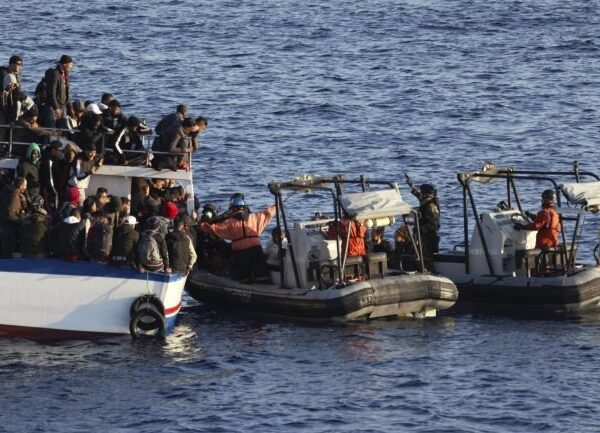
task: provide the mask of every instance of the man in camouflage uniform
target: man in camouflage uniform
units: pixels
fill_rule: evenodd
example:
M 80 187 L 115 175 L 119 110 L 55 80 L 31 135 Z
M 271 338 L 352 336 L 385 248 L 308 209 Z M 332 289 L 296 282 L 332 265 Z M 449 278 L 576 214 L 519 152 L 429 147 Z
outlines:
M 420 201 L 419 214 L 419 222 L 421 234 L 422 250 L 424 265 L 427 270 L 433 271 L 433 255 L 438 252 L 439 246 L 440 208 L 436 190 L 434 186 L 430 184 L 422 184 L 419 188 L 415 187 L 412 181 L 408 177 L 407 182 L 411 189 L 411 193 Z

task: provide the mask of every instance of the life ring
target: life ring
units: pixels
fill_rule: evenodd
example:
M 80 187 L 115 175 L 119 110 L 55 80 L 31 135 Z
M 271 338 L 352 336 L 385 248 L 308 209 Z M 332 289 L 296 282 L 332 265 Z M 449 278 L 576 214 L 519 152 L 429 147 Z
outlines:
M 165 336 L 166 322 L 164 314 L 162 314 L 154 304 L 149 302 L 137 303 L 136 311 L 130 321 L 129 326 L 131 336 L 135 339 L 143 337 L 154 337 L 161 338 Z

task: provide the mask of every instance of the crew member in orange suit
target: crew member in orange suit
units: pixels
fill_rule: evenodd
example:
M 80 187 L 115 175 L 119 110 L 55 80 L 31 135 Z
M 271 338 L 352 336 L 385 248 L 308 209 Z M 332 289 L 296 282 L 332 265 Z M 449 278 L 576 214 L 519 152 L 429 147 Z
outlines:
M 554 190 L 550 189 L 542 192 L 542 209 L 537 214 L 533 222 L 525 225 L 516 224 L 515 229 L 537 230 L 536 243 L 536 248 L 543 249 L 553 248 L 557 246 L 559 242 L 559 234 L 561 230 L 560 217 L 555 208 L 556 204 L 556 196 Z

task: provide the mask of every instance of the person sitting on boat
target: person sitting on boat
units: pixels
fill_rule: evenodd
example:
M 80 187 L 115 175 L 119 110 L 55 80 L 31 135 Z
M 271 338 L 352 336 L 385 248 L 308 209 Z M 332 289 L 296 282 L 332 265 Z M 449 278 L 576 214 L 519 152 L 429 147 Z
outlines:
M 352 220 L 344 210 L 344 214 L 342 220 L 337 222 L 337 224 L 334 222 L 330 223 L 327 232 L 327 239 L 334 240 L 341 238 L 343 244 L 342 251 L 347 250 L 347 256 L 362 256 L 367 255 L 365 238 L 368 231 L 367 227 L 360 221 Z M 346 247 L 346 239 L 348 239 L 348 244 Z
M 393 249 L 389 241 L 384 238 L 385 227 L 376 227 L 371 232 L 371 252 L 376 253 L 386 253 L 387 259 L 391 262 L 393 254 Z
M 136 248 L 136 253 L 138 269 L 141 273 L 146 271 L 171 273 L 170 263 L 168 249 L 164 237 L 160 231 L 160 222 L 157 216 L 149 218 L 146 222 L 146 229 L 142 234 Z
M 231 275 L 237 280 L 245 283 L 262 282 L 269 282 L 269 275 L 260 237 L 264 229 L 275 213 L 275 206 L 268 207 L 265 211 L 251 213 L 241 194 L 234 194 L 230 202 L 230 215 L 228 219 L 219 223 L 211 224 L 205 222 L 201 224 L 201 230 L 227 240 L 231 241 Z
M 83 101 L 79 100 L 76 100 L 72 103 L 70 112 L 67 116 L 67 125 L 69 130 L 73 131 L 79 128 L 80 124 L 85 113 L 85 106 Z
M 559 242 L 559 234 L 561 230 L 560 217 L 556 209 L 556 194 L 553 189 L 549 189 L 542 192 L 542 208 L 537 214 L 533 222 L 525 225 L 515 224 L 515 229 L 533 230 L 537 230 L 536 241 L 536 248 L 544 250 L 556 247 Z
M 407 175 L 407 183 L 411 189 L 411 193 L 420 201 L 419 212 L 419 224 L 421 237 L 423 260 L 426 269 L 433 270 L 433 257 L 439 250 L 440 207 L 436 188 L 430 184 L 422 184 L 418 189 Z
M 123 220 L 116 230 L 110 260 L 111 263 L 118 266 L 129 268 L 129 267 L 136 268 L 136 246 L 139 240 L 140 235 L 135 229 L 138 220 L 132 215 L 128 215 Z
M 40 191 L 40 168 L 41 154 L 40 145 L 36 143 L 31 143 L 28 148 L 25 159 L 20 162 L 18 169 L 19 175 L 27 179 L 27 194 L 29 198 L 39 195 Z
M 44 200 L 40 195 L 32 197 L 31 201 L 30 210 L 23 219 L 20 227 L 19 240 L 20 245 L 19 250 L 24 258 L 43 258 L 47 256 L 48 242 L 48 237 L 50 229 L 48 216 L 47 212 L 44 208 Z
M 85 228 L 84 224 L 81 220 L 81 214 L 79 208 L 73 208 L 68 217 L 58 223 L 54 228 L 51 237 L 51 244 L 53 248 L 53 255 L 58 258 L 72 262 L 76 262 L 81 258 L 85 239 Z
M 414 261 L 414 256 L 415 256 L 413 244 L 410 237 L 409 225 L 403 224 L 394 232 L 394 239 L 395 243 L 393 265 L 392 267 L 407 271 L 412 271 L 416 269 Z

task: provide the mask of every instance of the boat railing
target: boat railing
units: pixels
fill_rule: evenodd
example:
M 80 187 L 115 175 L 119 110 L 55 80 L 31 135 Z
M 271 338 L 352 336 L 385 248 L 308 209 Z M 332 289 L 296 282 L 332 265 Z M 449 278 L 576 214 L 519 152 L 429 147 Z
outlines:
M 29 128 L 20 125 L 4 124 L 0 124 L 0 146 L 6 146 L 6 152 L 0 154 L 0 158 L 13 158 L 15 147 L 28 147 L 32 142 L 15 141 L 15 130 L 30 130 L 36 134 L 36 131 L 43 132 L 45 136 L 52 140 L 62 138 L 68 138 L 68 135 L 78 133 L 79 129 L 57 128 L 47 128 L 43 127 Z M 160 155 L 181 156 L 187 153 L 179 153 L 153 150 L 152 146 L 158 135 L 150 133 L 145 133 L 138 135 L 141 139 L 144 150 L 134 150 L 124 149 L 123 152 L 129 154 L 136 154 L 145 155 L 145 165 L 149 166 L 153 156 Z M 102 148 L 107 152 L 114 152 L 114 149 L 107 149 L 106 146 L 107 137 L 114 135 L 114 131 L 102 133 Z M 188 171 L 192 171 L 192 164 L 191 151 L 188 154 Z

